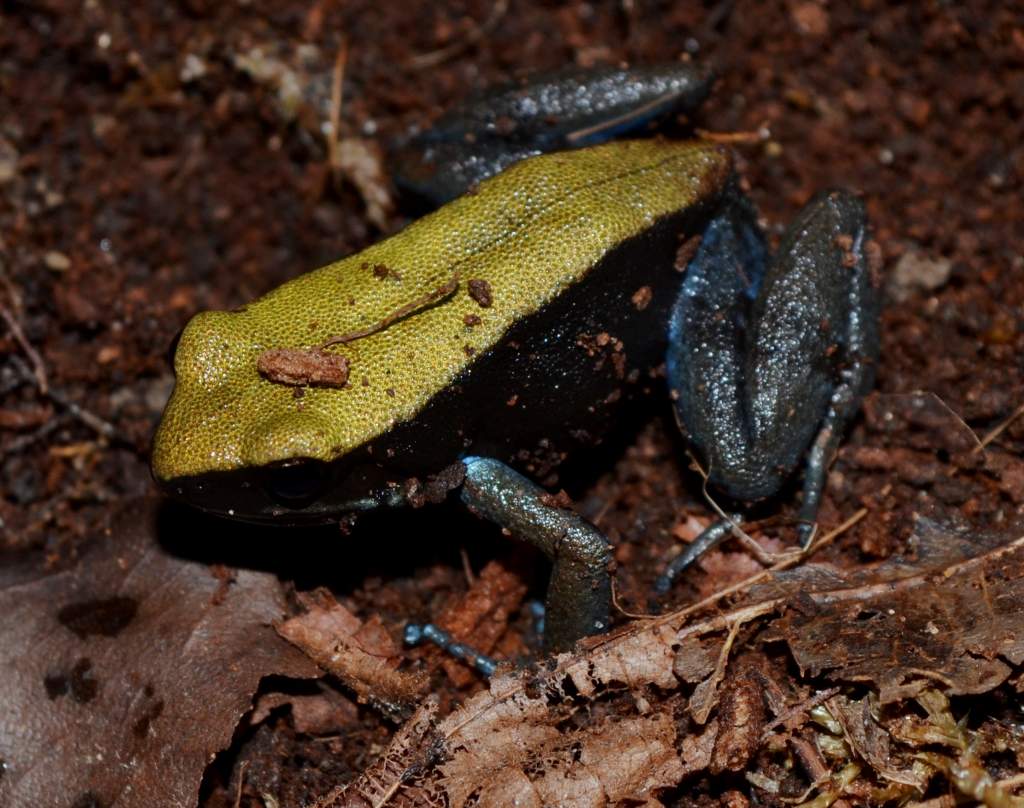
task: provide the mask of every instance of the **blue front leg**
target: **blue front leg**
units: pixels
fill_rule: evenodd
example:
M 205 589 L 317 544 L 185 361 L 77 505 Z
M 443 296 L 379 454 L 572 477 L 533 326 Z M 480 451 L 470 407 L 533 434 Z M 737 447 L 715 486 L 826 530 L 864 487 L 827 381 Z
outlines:
M 607 632 L 610 626 L 611 582 L 609 567 L 611 559 L 607 540 L 600 531 L 573 511 L 557 506 L 546 491 L 501 462 L 490 458 L 472 457 L 465 459 L 466 475 L 461 494 L 462 501 L 474 512 L 539 548 L 553 563 L 546 599 L 544 646 L 549 651 L 568 651 L 580 637 Z
M 544 649 L 549 652 L 569 651 L 581 637 L 607 632 L 610 626 L 611 595 L 610 554 L 607 540 L 600 531 L 573 511 L 557 504 L 546 491 L 497 459 L 482 457 L 468 457 L 463 460 L 465 476 L 460 495 L 462 500 L 472 512 L 498 525 L 512 535 L 539 548 L 552 563 L 543 618 Z M 412 624 L 406 628 L 406 641 L 413 645 L 427 639 L 455 656 L 466 661 L 486 675 L 493 674 L 496 663 L 470 646 L 456 641 L 434 624 Z

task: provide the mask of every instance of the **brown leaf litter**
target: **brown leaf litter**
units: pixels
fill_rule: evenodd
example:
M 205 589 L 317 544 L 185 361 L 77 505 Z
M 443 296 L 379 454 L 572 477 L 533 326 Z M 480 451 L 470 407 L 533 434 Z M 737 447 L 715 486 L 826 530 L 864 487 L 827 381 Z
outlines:
M 825 806 L 842 796 L 875 802 L 920 797 L 936 775 L 991 805 L 1017 803 L 988 772 L 978 750 L 984 732 L 968 730 L 953 719 L 946 694 L 986 692 L 1002 683 L 1022 662 L 1024 579 L 1024 537 L 982 534 L 921 521 L 914 543 L 916 555 L 846 574 L 822 563 L 760 577 L 729 610 L 691 621 L 712 603 L 632 624 L 614 636 L 587 639 L 577 650 L 537 669 L 496 675 L 487 688 L 441 719 L 436 698 L 427 699 L 380 759 L 353 782 L 326 795 L 316 806 L 547 805 L 601 806 L 641 802 L 650 805 L 695 772 L 744 772 L 755 788 Z M 788 693 L 772 680 L 771 667 L 785 661 L 767 654 L 763 645 L 783 640 L 803 671 Z M 1001 743 L 1024 759 L 1024 737 L 1017 733 Z M 842 691 L 849 683 L 868 684 L 869 694 Z M 652 693 L 660 693 L 657 711 L 651 708 Z M 949 748 L 921 750 L 938 741 Z M 790 756 L 797 766 L 778 765 Z
M 269 624 L 282 616 L 285 606 L 278 580 L 268 573 L 237 570 L 225 594 L 222 578 L 204 564 L 172 556 L 156 542 L 156 500 L 144 499 L 125 507 L 113 525 L 71 569 L 44 576 L 30 570 L 13 581 L 10 567 L 0 594 L 0 703 L 1 804 L 14 806 L 91 805 L 121 808 L 196 804 L 202 774 L 214 755 L 227 746 L 262 677 L 273 674 L 305 679 L 321 675 L 308 659 L 277 637 Z
M 370 703 L 389 717 L 398 720 L 406 718 L 426 693 L 428 682 L 425 675 L 400 672 L 397 668 L 402 659 L 401 651 L 387 632 L 377 615 L 364 622 L 335 600 L 328 592 L 321 590 L 313 594 L 300 596 L 300 602 L 306 609 L 305 613 L 284 622 L 276 628 L 279 634 L 302 650 L 321 667 L 345 683 L 355 694 L 359 703 Z
M 499 642 L 506 638 L 509 619 L 521 604 L 526 593 L 525 579 L 501 561 L 491 561 L 484 566 L 463 595 L 455 599 L 439 613 L 435 623 L 456 641 L 469 644 L 483 654 L 493 654 L 497 650 L 506 657 L 525 649 L 506 644 L 499 647 Z M 477 676 L 460 662 L 437 650 L 446 674 L 457 687 L 467 687 Z

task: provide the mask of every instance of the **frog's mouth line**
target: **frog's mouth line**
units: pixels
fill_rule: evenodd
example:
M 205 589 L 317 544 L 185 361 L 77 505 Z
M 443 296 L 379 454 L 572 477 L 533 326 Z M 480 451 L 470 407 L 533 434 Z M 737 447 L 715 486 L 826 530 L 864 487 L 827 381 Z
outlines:
M 210 473 L 157 481 L 163 492 L 206 513 L 262 525 L 313 526 L 338 522 L 346 514 L 374 509 L 385 503 L 382 498 L 375 496 L 339 496 L 341 471 L 337 464 L 305 459 L 262 467 Z

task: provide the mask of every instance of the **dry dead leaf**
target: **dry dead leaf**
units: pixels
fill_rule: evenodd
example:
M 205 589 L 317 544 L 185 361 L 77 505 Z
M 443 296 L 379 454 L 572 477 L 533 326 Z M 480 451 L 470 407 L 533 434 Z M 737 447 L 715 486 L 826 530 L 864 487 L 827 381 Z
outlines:
M 492 804 L 497 803 L 599 805 L 655 800 L 661 788 L 677 786 L 687 775 L 708 769 L 737 771 L 749 762 L 765 738 L 762 693 L 743 670 L 725 667 L 730 647 L 725 635 L 745 625 L 758 641 L 785 639 L 807 675 L 868 682 L 891 700 L 916 693 L 926 684 L 945 684 L 951 692 L 978 692 L 1004 681 L 1010 664 L 1020 665 L 1024 640 L 1024 537 L 988 536 L 921 523 L 915 556 L 847 574 L 822 565 L 757 577 L 758 587 L 748 587 L 746 604 L 699 622 L 688 623 L 697 608 L 638 622 L 618 634 L 584 641 L 575 654 L 563 654 L 540 670 L 495 676 L 488 687 L 439 722 L 420 713 L 422 724 L 388 749 L 385 767 L 375 767 L 320 806 L 385 804 L 398 806 Z M 907 798 L 945 763 L 902 768 L 886 758 L 891 736 L 863 707 L 836 707 L 841 719 L 832 740 L 865 763 L 851 759 L 821 785 L 821 799 L 869 793 L 867 776 L 884 778 L 893 797 Z M 634 693 L 633 705 L 646 705 L 652 687 L 668 694 L 656 713 L 636 706 L 632 715 L 620 700 L 615 711 L 587 725 L 567 721 L 584 705 L 604 701 L 625 690 Z M 711 719 L 701 731 L 678 738 L 666 704 L 682 706 L 682 690 L 702 674 L 706 697 L 691 699 L 689 709 Z M 768 699 L 784 738 L 795 721 L 791 706 Z M 801 709 L 807 710 L 836 694 L 833 688 L 819 698 L 802 687 Z M 780 786 L 761 772 L 746 773 L 767 790 Z M 724 671 L 733 672 L 735 688 L 725 674 L 724 704 L 716 693 Z M 701 653 L 692 664 L 677 655 L 695 647 Z M 767 627 L 758 634 L 751 629 L 757 620 Z
M 425 694 L 428 684 L 425 675 L 401 672 L 397 669 L 402 657 L 399 649 L 385 629 L 377 615 L 364 622 L 339 603 L 328 593 L 322 591 L 312 595 L 304 595 L 299 598 L 308 611 L 281 624 L 277 630 L 280 635 L 303 650 L 315 662 L 350 687 L 360 702 L 372 704 L 390 717 L 400 719 L 407 717 Z
M 623 716 L 570 732 L 559 725 L 578 709 L 577 699 L 595 699 L 608 693 L 642 689 L 663 682 L 678 686 L 672 672 L 675 644 L 690 636 L 698 636 L 745 623 L 765 613 L 761 605 L 678 631 L 667 617 L 616 637 L 590 639 L 588 653 L 560 655 L 551 669 L 530 675 L 521 671 L 492 677 L 488 690 L 478 693 L 428 731 L 420 732 L 420 747 L 409 746 L 409 735 L 403 735 L 401 750 L 393 743 L 386 754 L 391 775 L 403 773 L 386 786 L 378 769 L 334 793 L 334 802 L 323 802 L 323 808 L 363 804 L 362 788 L 394 796 L 389 805 L 432 805 L 441 800 L 454 808 L 476 801 L 483 787 L 497 789 L 493 798 L 515 794 L 526 805 L 539 798 L 541 804 L 610 804 L 586 801 L 620 794 L 610 802 L 645 797 L 708 764 L 719 724 L 713 720 L 699 739 L 676 739 L 673 722 L 662 726 L 666 713 Z M 633 748 L 634 735 L 641 739 L 633 760 L 594 761 L 595 771 L 584 771 L 580 751 L 599 738 L 607 745 L 609 733 L 617 733 L 619 749 Z M 558 790 L 558 781 L 540 783 L 541 774 L 561 771 L 575 780 L 582 776 L 589 784 L 587 797 Z
M 517 748 L 518 765 L 507 765 L 507 738 L 478 746 L 476 751 L 441 743 L 435 721 L 436 700 L 429 700 L 396 738 L 384 758 L 348 787 L 339 788 L 316 803 L 314 808 L 362 808 L 367 805 L 416 806 L 512 805 L 541 807 L 550 805 L 603 806 L 628 801 L 634 805 L 682 778 L 690 769 L 676 751 L 676 729 L 672 717 L 661 714 L 622 720 L 607 718 L 578 733 L 564 735 L 549 727 L 529 734 L 531 746 Z M 428 783 L 411 783 L 422 771 L 405 765 L 410 753 L 425 745 L 431 751 L 440 777 Z M 710 754 L 710 743 L 689 750 L 701 768 Z M 525 773 L 524 766 L 539 774 L 531 778 Z
M 799 666 L 812 677 L 826 672 L 829 678 L 870 683 L 877 688 L 882 704 L 912 697 L 926 688 L 941 684 L 950 695 L 988 692 L 1007 678 L 1013 665 L 1020 665 L 1024 657 L 1024 537 L 1007 543 L 1007 536 L 946 527 L 922 520 L 914 538 L 917 560 L 897 559 L 847 575 L 810 567 L 784 574 L 755 594 L 779 594 L 799 584 L 802 593 L 773 628 L 773 633 L 786 640 Z
M 156 499 L 131 503 L 72 569 L 45 576 L 25 577 L 0 589 L 0 704 L 1 805 L 17 806 L 97 805 L 122 808 L 196 804 L 202 773 L 216 752 L 227 746 L 262 677 L 273 674 L 305 678 L 319 676 L 319 671 L 300 653 L 276 636 L 269 624 L 282 616 L 285 608 L 278 580 L 270 574 L 237 569 L 228 585 L 206 565 L 170 556 L 155 539 Z
M 387 805 L 393 808 L 406 808 L 417 805 L 430 805 L 430 795 L 422 788 L 411 782 L 439 758 L 440 750 L 436 744 L 436 721 L 439 705 L 438 696 L 431 694 L 424 699 L 410 719 L 399 728 L 385 752 L 352 783 L 336 787 L 307 808 L 364 808 Z M 429 749 L 419 766 L 410 766 L 408 762 L 421 756 L 424 748 Z
M 527 589 L 524 579 L 498 561 L 492 561 L 484 566 L 468 591 L 441 612 L 435 622 L 456 641 L 467 643 L 483 654 L 493 654 L 499 640 L 507 629 L 509 617 L 521 604 Z M 442 664 L 448 676 L 457 687 L 465 687 L 477 680 L 477 676 L 462 663 L 437 650 L 438 655 L 443 655 Z
M 520 770 L 516 774 L 517 788 L 495 791 L 486 778 L 473 780 L 470 769 L 457 755 L 447 766 L 465 788 L 472 786 L 471 795 L 479 794 L 478 805 L 514 804 L 542 808 L 549 805 L 600 807 L 628 800 L 642 802 L 659 790 L 670 786 L 683 777 L 684 769 L 675 748 L 676 734 L 673 719 L 665 713 L 621 720 L 606 719 L 569 739 L 560 739 L 560 744 L 545 754 L 531 755 L 536 762 L 551 763 L 533 782 Z M 447 794 L 454 794 L 456 780 L 450 778 L 441 782 Z M 493 773 L 500 777 L 507 769 L 499 769 Z M 452 805 L 467 805 L 465 800 Z

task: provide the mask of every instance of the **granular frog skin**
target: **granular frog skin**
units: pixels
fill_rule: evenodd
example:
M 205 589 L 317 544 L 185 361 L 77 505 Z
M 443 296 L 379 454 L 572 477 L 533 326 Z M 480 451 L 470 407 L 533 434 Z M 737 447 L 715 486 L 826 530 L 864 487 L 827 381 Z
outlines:
M 827 191 L 810 202 L 787 232 L 774 259 L 768 253 L 751 206 L 737 189 L 729 150 L 712 141 L 624 140 L 527 157 L 483 181 L 401 232 L 355 255 L 297 278 L 236 311 L 199 313 L 184 330 L 174 358 L 177 384 L 154 439 L 153 474 L 166 491 L 207 511 L 254 521 L 288 524 L 332 521 L 351 511 L 440 500 L 454 489 L 470 507 L 544 549 L 555 563 L 548 601 L 547 643 L 557 649 L 608 626 L 610 588 L 605 537 L 579 517 L 552 504 L 535 484 L 578 447 L 592 445 L 611 427 L 629 395 L 653 387 L 663 365 L 680 424 L 706 466 L 712 486 L 739 502 L 771 497 L 804 462 L 803 536 L 816 515 L 827 468 L 845 426 L 871 384 L 878 351 L 878 289 L 867 260 L 867 226 L 862 203 L 845 191 Z M 688 71 L 686 102 L 701 100 L 707 79 Z M 637 122 L 659 105 L 642 96 L 631 101 Z M 727 535 L 727 522 L 709 528 L 704 545 Z M 519 92 L 555 97 L 543 80 Z M 587 74 L 579 74 L 577 96 L 586 99 Z M 630 116 L 617 107 L 612 131 Z M 602 129 L 584 115 L 583 131 Z M 563 90 L 572 74 L 557 76 Z

